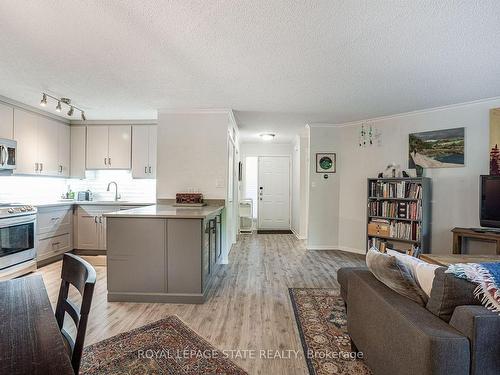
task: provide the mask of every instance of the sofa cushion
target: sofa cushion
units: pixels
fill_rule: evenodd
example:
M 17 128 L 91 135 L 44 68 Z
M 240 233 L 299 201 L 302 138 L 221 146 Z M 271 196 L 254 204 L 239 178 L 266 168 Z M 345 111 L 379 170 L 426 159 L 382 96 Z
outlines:
M 342 299 L 343 297 L 344 302 L 347 302 L 348 284 L 348 280 L 350 276 L 351 275 L 352 275 L 354 271 L 363 270 L 367 270 L 367 268 L 365 267 L 342 267 L 344 268 L 340 268 L 337 272 L 337 281 L 339 282 L 340 286 L 340 292 Z
M 427 299 L 425 292 L 420 288 L 416 281 L 412 276 L 410 269 L 396 257 L 372 249 L 367 252 L 366 261 L 368 267 L 375 277 L 381 282 L 391 289 L 403 296 L 408 298 L 422 306 L 425 306 Z
M 464 279 L 457 278 L 453 274 L 445 273 L 447 267 L 440 267 L 435 270 L 435 274 L 430 297 L 427 303 L 426 308 L 431 312 L 446 322 L 449 322 L 454 311 L 457 306 L 468 305 L 481 305 L 481 301 L 474 297 L 474 289 L 478 286 Z

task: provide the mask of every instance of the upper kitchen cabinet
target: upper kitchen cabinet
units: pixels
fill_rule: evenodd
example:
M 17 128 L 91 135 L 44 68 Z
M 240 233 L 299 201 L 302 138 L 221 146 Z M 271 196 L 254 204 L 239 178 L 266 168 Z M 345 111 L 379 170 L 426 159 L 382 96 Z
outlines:
M 14 109 L 14 138 L 17 142 L 17 167 L 15 171 L 16 174 L 29 174 L 53 176 L 69 176 L 69 171 L 70 156 L 69 149 L 70 137 L 69 126 L 56 120 L 30 112 L 18 109 Z
M 134 125 L 132 128 L 132 178 L 155 178 L 156 174 L 156 165 L 157 125 Z
M 9 139 L 13 139 L 13 108 L 7 105 L 0 103 L 0 138 Z
M 109 126 L 99 125 L 94 126 L 87 126 L 86 164 L 86 169 L 131 169 L 131 126 L 127 125 L 113 125 Z
M 85 126 L 71 126 L 71 145 L 70 149 L 71 155 L 70 159 L 71 163 L 70 170 L 70 177 L 74 178 L 78 178 L 82 179 L 85 178 L 86 146 L 86 130 Z

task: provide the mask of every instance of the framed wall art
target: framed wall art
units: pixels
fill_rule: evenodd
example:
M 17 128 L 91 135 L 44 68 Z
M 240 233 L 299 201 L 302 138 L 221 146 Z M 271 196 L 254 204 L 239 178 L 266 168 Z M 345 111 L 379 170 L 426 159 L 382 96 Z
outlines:
M 334 153 L 316 153 L 316 173 L 336 173 L 336 154 Z

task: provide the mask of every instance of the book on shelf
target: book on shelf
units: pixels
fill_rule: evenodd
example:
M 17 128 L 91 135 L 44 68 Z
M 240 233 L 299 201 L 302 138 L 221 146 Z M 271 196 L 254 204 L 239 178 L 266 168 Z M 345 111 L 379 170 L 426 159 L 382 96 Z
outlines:
M 420 241 L 421 233 L 421 226 L 416 222 L 399 222 L 394 220 L 386 219 L 375 218 L 369 221 L 369 225 L 374 223 L 381 224 L 388 224 L 389 228 L 388 233 L 384 233 L 383 237 L 390 237 L 396 240 Z M 373 236 L 376 237 L 375 233 Z
M 371 249 L 373 248 L 378 250 L 383 253 L 387 253 L 387 250 L 392 250 L 409 255 L 415 257 L 419 257 L 421 253 L 421 248 L 417 245 L 413 244 L 410 246 L 403 249 L 395 247 L 393 244 L 384 239 L 376 238 L 371 238 L 368 242 L 368 248 Z
M 368 211 L 370 216 L 380 216 L 384 217 L 414 220 L 420 220 L 422 213 L 422 208 L 419 202 L 404 202 L 382 201 L 369 201 L 368 206 Z
M 369 191 L 370 197 L 383 198 L 390 198 L 413 199 L 421 199 L 422 195 L 422 188 L 421 184 L 417 182 L 405 181 L 392 182 L 384 181 L 370 181 Z

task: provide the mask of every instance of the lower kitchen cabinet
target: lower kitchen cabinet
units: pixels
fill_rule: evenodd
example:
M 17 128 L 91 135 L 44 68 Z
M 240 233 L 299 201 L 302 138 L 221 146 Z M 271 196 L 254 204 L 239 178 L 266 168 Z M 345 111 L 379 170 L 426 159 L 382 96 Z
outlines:
M 117 206 L 82 205 L 77 207 L 75 231 L 75 248 L 79 250 L 106 250 L 106 219 L 103 214 L 119 210 Z
M 46 207 L 39 207 L 37 217 L 37 261 L 41 262 L 60 255 L 73 249 L 73 243 L 72 239 L 73 233 L 73 209 L 71 205 L 66 206 Z
M 221 209 L 204 218 L 137 218 L 129 216 L 118 217 L 111 215 L 107 220 L 108 247 L 107 252 L 107 284 L 109 302 L 110 301 L 189 303 L 203 303 L 206 297 L 221 263 L 222 254 L 221 243 Z

